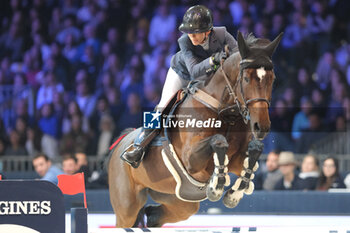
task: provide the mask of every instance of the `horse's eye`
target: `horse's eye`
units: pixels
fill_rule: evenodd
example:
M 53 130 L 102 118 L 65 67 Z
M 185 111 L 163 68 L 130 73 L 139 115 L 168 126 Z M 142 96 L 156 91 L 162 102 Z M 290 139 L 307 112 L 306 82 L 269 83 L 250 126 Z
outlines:
M 249 78 L 248 77 L 244 77 L 244 80 L 248 83 L 249 82 Z

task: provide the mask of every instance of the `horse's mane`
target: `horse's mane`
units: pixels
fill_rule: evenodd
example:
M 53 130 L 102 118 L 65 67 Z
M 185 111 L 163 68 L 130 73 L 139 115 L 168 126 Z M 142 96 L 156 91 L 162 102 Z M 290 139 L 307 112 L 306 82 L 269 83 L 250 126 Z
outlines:
M 263 38 L 258 38 L 253 35 L 253 33 L 249 33 L 249 34 L 244 36 L 245 40 L 248 45 L 248 46 L 252 47 L 253 46 L 262 46 L 267 44 L 271 42 L 267 39 Z

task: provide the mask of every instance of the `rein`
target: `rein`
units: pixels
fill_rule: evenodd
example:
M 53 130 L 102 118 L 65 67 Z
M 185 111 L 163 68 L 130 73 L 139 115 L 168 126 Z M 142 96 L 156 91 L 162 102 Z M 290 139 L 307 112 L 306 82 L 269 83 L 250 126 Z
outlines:
M 197 88 L 192 87 L 188 88 L 188 92 L 197 100 L 209 108 L 218 113 L 218 115 L 226 110 L 234 112 L 233 108 L 238 108 L 239 113 L 243 118 L 244 123 L 247 124 L 250 119 L 250 113 L 248 107 L 248 105 L 254 102 L 260 102 L 262 101 L 267 103 L 268 107 L 270 107 L 270 101 L 264 98 L 259 98 L 261 97 L 246 100 L 244 96 L 243 85 L 242 81 L 243 73 L 244 69 L 249 68 L 247 67 L 255 61 L 252 59 L 243 59 L 240 63 L 240 73 L 236 82 L 233 87 L 228 77 L 223 69 L 223 65 L 226 59 L 227 58 L 222 58 L 220 64 L 220 72 L 222 73 L 226 83 L 226 87 L 228 90 L 229 96 L 234 99 L 234 104 L 227 107 L 221 109 L 222 105 L 222 100 L 221 102 L 216 99 L 205 92 Z M 243 103 L 239 101 L 238 95 L 237 96 L 234 90 L 237 90 L 238 85 L 240 86 L 238 94 L 240 94 L 243 101 Z

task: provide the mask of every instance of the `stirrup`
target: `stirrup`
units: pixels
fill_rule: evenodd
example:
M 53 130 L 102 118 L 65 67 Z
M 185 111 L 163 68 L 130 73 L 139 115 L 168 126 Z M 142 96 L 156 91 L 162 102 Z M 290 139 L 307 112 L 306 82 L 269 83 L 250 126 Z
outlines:
M 132 144 L 128 146 L 123 152 L 120 156 L 121 159 L 134 168 L 138 168 L 143 159 L 145 154 L 145 150 L 143 149 L 141 149 L 142 154 L 141 155 L 139 159 L 135 161 L 131 161 L 126 158 L 125 155 L 128 151 L 128 150 L 135 145 Z

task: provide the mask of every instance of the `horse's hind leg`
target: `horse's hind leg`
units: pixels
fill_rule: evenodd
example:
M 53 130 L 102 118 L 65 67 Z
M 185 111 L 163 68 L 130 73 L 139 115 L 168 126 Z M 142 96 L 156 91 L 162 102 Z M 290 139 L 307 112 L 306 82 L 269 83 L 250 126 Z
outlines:
M 257 160 L 258 160 L 263 150 L 263 143 L 257 140 L 254 140 L 249 143 L 248 148 L 248 157 L 244 161 L 243 165 L 243 169 L 240 176 L 230 190 L 227 191 L 224 197 L 223 202 L 226 207 L 230 208 L 234 208 L 239 202 L 242 198 L 244 193 L 249 195 L 253 192 L 254 188 L 254 183 L 251 181 L 255 178 L 253 173 L 258 169 L 258 164 Z
M 162 204 L 158 205 L 152 205 L 145 207 L 145 211 L 147 218 L 147 227 L 159 227 L 167 223 L 172 223 L 182 221 L 187 219 L 198 211 L 199 207 L 199 203 L 190 202 L 186 202 L 179 199 L 173 194 L 164 194 L 152 191 L 148 191 L 153 200 Z
M 109 180 L 110 198 L 113 209 L 117 219 L 116 226 L 126 228 L 134 226 L 137 217 L 140 210 L 145 204 L 147 200 L 147 191 L 141 187 L 136 186 L 132 180 L 128 172 L 128 168 L 121 160 L 120 162 L 119 156 L 113 156 L 110 162 L 109 167 Z

